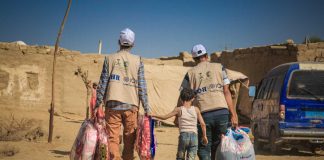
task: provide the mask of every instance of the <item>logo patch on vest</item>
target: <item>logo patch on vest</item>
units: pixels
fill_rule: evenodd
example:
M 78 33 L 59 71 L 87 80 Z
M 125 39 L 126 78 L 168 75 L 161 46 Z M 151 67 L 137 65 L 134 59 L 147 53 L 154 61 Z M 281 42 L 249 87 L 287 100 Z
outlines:
M 206 73 L 200 73 L 202 72 L 198 73 L 199 80 L 211 80 L 213 75 L 211 71 L 207 71 Z
M 120 76 L 116 74 L 111 74 L 109 79 L 112 80 L 120 81 L 118 80 L 120 80 Z
M 223 85 L 219 84 L 210 84 L 210 85 L 196 89 L 195 92 L 197 94 L 201 94 L 205 93 L 209 91 L 209 92 L 220 91 L 222 92 L 223 90 Z
M 114 68 L 120 71 L 126 73 L 124 74 L 128 75 L 129 66 L 129 62 L 128 61 L 124 61 L 120 59 L 116 59 L 115 61 L 114 59 L 113 66 Z
M 120 59 L 116 59 L 114 62 L 114 66 L 121 66 L 121 64 Z
M 136 78 L 124 77 L 123 82 L 124 85 L 135 86 L 136 87 L 138 83 L 138 80 L 134 79 Z
M 212 72 L 208 71 L 207 70 L 206 75 L 208 78 L 211 77 L 211 73 Z

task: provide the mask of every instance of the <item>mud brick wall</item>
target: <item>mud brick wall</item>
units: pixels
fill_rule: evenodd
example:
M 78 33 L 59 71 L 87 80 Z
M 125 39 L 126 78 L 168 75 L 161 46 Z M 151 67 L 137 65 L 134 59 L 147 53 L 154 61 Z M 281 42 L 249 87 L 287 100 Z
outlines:
M 264 76 L 273 68 L 281 64 L 286 63 L 299 61 L 300 62 L 310 61 L 313 62 L 324 62 L 324 42 L 320 43 L 312 43 L 307 45 L 303 44 L 287 44 L 256 47 L 241 49 L 235 49 L 234 51 L 230 52 L 213 53 L 211 56 L 211 61 L 221 63 L 227 68 L 240 72 L 248 76 L 250 81 L 250 85 L 254 85 L 257 86 Z M 240 96 L 238 102 L 239 108 L 245 109 L 237 112 L 242 112 L 242 114 L 247 115 L 251 112 L 252 99 L 249 98 L 248 94 L 248 90 L 245 88 L 241 88 Z
M 219 56 L 212 54 L 211 57 L 212 61 L 221 63 L 227 68 L 241 72 L 249 77 L 250 83 L 255 85 L 260 82 L 260 81 L 266 74 L 271 69 L 276 66 L 284 63 L 293 62 L 297 61 L 297 48 L 293 46 L 266 46 L 262 47 L 257 47 L 242 49 L 237 49 L 232 52 L 224 52 Z
M 324 42 L 320 42 L 322 43 L 311 43 L 307 45 L 297 45 L 298 52 L 297 56 L 297 60 L 302 62 L 303 61 L 308 61 L 323 62 L 324 64 Z
M 24 46 L 7 43 L 0 43 L 0 108 L 14 108 L 30 110 L 37 110 L 46 111 L 50 108 L 51 96 L 52 68 L 53 52 L 53 48 L 48 46 Z M 57 59 L 56 68 L 56 76 L 55 93 L 56 99 L 55 103 L 57 112 L 68 112 L 85 115 L 86 99 L 86 89 L 81 78 L 75 75 L 75 72 L 80 65 L 83 71 L 88 71 L 89 79 L 93 81 L 98 81 L 103 63 L 104 56 L 89 54 L 81 54 L 77 51 L 71 51 L 64 49 L 60 49 L 59 55 Z
M 290 44 L 276 45 L 256 47 L 241 49 L 235 49 L 234 51 L 230 52 L 223 51 L 222 53 L 215 53 L 211 54 L 211 61 L 221 63 L 227 68 L 241 72 L 249 77 L 251 85 L 255 85 L 258 84 L 262 78 L 266 75 L 266 73 L 276 66 L 284 63 L 295 62 L 297 61 L 302 62 L 308 61 L 317 62 L 324 62 L 324 41 L 319 43 L 311 43 L 307 45 L 303 44 Z

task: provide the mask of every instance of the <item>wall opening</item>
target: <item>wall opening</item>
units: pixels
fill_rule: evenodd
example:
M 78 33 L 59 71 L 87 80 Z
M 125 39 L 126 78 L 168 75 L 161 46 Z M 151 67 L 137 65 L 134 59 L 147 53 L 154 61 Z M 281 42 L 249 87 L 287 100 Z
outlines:
M 39 84 L 38 77 L 38 73 L 30 72 L 26 72 L 27 76 L 27 85 L 28 89 L 34 90 L 38 89 Z
M 9 73 L 0 69 L 0 90 L 5 89 L 8 87 L 9 81 Z

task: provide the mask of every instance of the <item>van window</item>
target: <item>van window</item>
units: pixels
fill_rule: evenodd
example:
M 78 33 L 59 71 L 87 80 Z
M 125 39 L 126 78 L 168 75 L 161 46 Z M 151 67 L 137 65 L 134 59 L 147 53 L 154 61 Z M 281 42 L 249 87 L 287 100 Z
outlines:
M 310 70 L 300 70 L 302 71 L 297 71 L 293 72 L 290 78 L 289 83 L 288 94 L 288 98 L 309 99 L 311 99 L 324 100 L 324 71 Z
M 273 99 L 273 95 L 272 97 L 273 93 L 274 91 L 275 93 L 275 87 L 277 79 L 277 77 L 276 77 L 272 79 L 271 82 L 268 95 L 267 98 L 268 99 Z
M 280 97 L 281 90 L 283 85 L 284 77 L 284 75 L 281 75 L 277 77 L 276 76 L 273 89 L 270 96 L 271 99 L 276 99 Z
M 269 79 L 267 82 L 264 92 L 263 97 L 263 99 L 268 99 L 268 98 L 270 94 L 270 90 L 273 83 L 273 79 Z
M 267 80 L 265 79 L 261 81 L 260 88 L 258 90 L 257 99 L 262 99 L 264 94 L 265 86 L 266 88 Z

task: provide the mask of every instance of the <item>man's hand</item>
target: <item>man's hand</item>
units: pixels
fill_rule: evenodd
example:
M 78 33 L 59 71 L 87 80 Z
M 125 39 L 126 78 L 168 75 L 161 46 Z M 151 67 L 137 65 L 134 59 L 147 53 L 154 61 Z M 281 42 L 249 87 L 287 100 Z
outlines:
M 237 115 L 232 115 L 231 118 L 232 127 L 236 128 L 238 125 L 238 119 Z
M 236 108 L 237 107 L 233 106 L 232 97 L 229 87 L 229 85 L 225 85 L 224 88 L 224 94 L 228 107 L 229 110 L 231 115 L 231 119 L 232 127 L 236 128 L 238 125 L 238 118 L 236 110 Z
M 147 112 L 146 111 L 145 116 L 147 116 L 151 117 L 152 115 L 152 113 L 151 112 Z
M 208 140 L 206 136 L 205 135 L 202 139 L 202 141 L 203 145 L 207 145 L 208 144 Z

